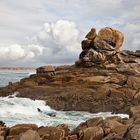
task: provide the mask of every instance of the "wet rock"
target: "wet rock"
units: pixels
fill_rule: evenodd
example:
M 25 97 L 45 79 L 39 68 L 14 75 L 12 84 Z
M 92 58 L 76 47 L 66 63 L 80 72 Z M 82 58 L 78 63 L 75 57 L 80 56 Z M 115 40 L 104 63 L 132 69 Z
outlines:
M 0 126 L 5 126 L 5 123 L 2 121 L 0 121 Z
M 5 139 L 9 129 L 4 125 L 5 126 L 0 126 L 0 137 L 1 139 Z

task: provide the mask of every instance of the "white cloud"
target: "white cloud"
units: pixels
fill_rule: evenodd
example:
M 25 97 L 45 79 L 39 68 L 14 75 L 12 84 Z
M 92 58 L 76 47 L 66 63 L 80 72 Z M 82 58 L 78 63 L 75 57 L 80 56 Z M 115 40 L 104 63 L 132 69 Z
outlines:
M 140 31 L 140 16 L 139 12 L 140 6 L 140 0 L 75 0 L 59 0 L 61 1 L 53 0 L 49 1 L 43 0 L 26 0 L 1 0 L 0 5 L 0 44 L 10 44 L 8 45 L 0 45 L 0 62 L 0 66 L 6 62 L 8 66 L 11 62 L 10 60 L 13 60 L 15 65 L 30 65 L 29 61 L 34 63 L 31 64 L 38 65 L 42 65 L 42 63 L 70 63 L 74 62 L 77 58 L 81 50 L 80 43 L 83 38 L 93 25 L 98 30 L 105 26 L 109 26 L 118 29 L 124 33 L 125 37 L 125 41 L 123 45 L 122 49 L 128 49 L 133 50 L 140 49 L 139 33 Z M 18 44 L 14 48 L 12 44 Z M 42 27 L 43 23 L 45 25 Z M 16 52 L 16 56 L 14 55 Z
M 23 45 L 18 44 L 8 45 L 2 46 L 4 45 L 0 45 L 0 64 L 3 64 L 3 62 L 6 62 L 12 64 L 18 63 L 17 64 L 21 63 L 25 64 L 26 63 L 31 66 L 36 65 L 36 63 L 51 63 L 55 64 L 66 63 L 73 63 L 77 59 L 80 52 L 81 51 L 80 46 L 80 38 L 79 40 L 80 35 L 75 23 L 65 20 L 58 20 L 57 22 L 53 23 L 45 23 L 41 30 L 30 41 L 35 44 L 29 44 L 25 46 Z M 30 62 L 36 62 L 34 63 L 28 63 Z
M 12 45 L 0 45 L 0 64 L 7 65 L 7 64 L 11 64 L 15 65 L 16 63 L 20 63 L 20 64 L 25 62 L 28 63 L 28 61 L 31 61 L 31 59 L 36 59 L 34 58 L 42 54 L 42 48 L 39 46 L 31 44 L 33 45 L 29 45 L 25 47 L 18 44 L 14 44 Z
M 47 63 L 51 62 L 52 63 L 68 63 L 73 62 L 74 64 L 74 60 L 79 57 L 78 56 L 81 50 L 80 47 L 80 35 L 75 23 L 65 20 L 58 20 L 57 22 L 53 23 L 45 23 L 42 29 L 34 38 L 36 38 L 36 41 L 39 45 L 44 47 L 44 52 L 42 56 L 42 61 L 46 62 Z

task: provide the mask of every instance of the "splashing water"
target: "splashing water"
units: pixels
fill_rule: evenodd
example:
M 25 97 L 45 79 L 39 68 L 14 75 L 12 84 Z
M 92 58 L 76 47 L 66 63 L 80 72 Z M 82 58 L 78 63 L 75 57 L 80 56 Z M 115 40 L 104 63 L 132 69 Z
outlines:
M 10 97 L 0 97 L 0 109 L 1 107 L 0 116 L 0 120 L 4 121 L 8 126 L 12 126 L 19 123 L 34 123 L 38 125 L 39 126 L 55 126 L 59 124 L 65 123 L 69 125 L 70 128 L 74 128 L 75 127 L 80 123 L 88 119 L 96 117 L 102 117 L 115 116 L 109 112 L 103 113 L 102 112 L 100 113 L 95 114 L 86 112 L 74 111 L 56 111 L 47 106 L 45 102 L 41 100 L 33 100 L 26 98 L 13 97 L 9 96 Z M 128 115 L 121 114 L 117 114 L 117 116 L 126 117 L 128 117 Z

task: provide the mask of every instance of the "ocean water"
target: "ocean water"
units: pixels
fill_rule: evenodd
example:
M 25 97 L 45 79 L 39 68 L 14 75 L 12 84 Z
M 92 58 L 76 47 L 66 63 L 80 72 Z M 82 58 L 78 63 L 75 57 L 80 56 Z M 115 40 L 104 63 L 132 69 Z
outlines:
M 105 112 L 95 113 L 97 114 L 92 113 L 77 111 L 57 111 L 52 109 L 48 106 L 47 106 L 45 102 L 41 100 L 33 100 L 26 98 L 19 98 L 14 95 L 18 94 L 16 92 L 12 97 L 10 96 L 4 97 L 0 97 L 0 120 L 5 122 L 7 126 L 12 126 L 16 124 L 23 123 L 34 123 L 38 125 L 39 126 L 56 126 L 63 123 L 68 124 L 68 126 L 72 129 L 78 125 L 78 124 L 91 118 L 99 117 L 103 117 L 105 118 L 109 116 L 113 116 L 115 115 L 110 113 L 112 112 Z M 5 73 L 0 73 L 0 85 L 3 86 L 7 84 L 8 82 L 12 81 L 17 81 L 24 77 L 30 76 L 29 75 L 30 73 L 25 72 L 20 73 L 14 72 L 12 73 L 9 72 Z M 117 116 L 121 116 L 122 118 L 127 117 L 128 119 L 128 115 L 124 114 L 117 114 Z
M 8 85 L 9 82 L 16 82 L 25 77 L 27 77 L 31 74 L 36 72 L 33 71 L 29 72 L 30 71 L 0 71 L 0 87 L 2 87 Z

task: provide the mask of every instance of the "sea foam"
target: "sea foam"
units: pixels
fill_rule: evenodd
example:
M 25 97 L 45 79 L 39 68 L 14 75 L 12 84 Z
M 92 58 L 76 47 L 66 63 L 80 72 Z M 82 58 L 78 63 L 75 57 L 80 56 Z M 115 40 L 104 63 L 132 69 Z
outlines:
M 32 100 L 28 98 L 23 98 L 15 97 L 16 93 L 12 96 L 4 97 L 0 97 L 0 120 L 4 121 L 5 122 L 7 126 L 12 126 L 19 123 L 34 123 L 38 125 L 39 126 L 55 126 L 59 124 L 65 123 L 68 124 L 71 129 L 77 126 L 78 124 L 91 118 L 100 117 L 107 118 L 105 117 L 114 116 L 120 116 L 123 118 L 127 117 L 128 118 L 129 116 L 125 114 L 111 114 L 111 112 L 107 112 L 93 113 L 77 111 L 58 111 L 51 109 L 47 104 L 46 106 L 46 102 L 41 100 Z

